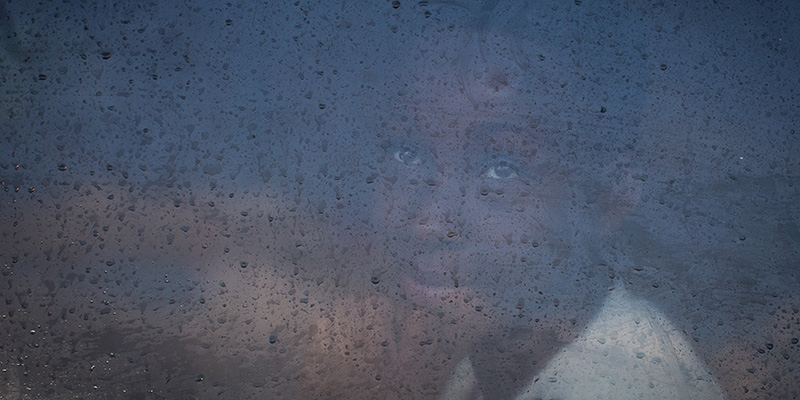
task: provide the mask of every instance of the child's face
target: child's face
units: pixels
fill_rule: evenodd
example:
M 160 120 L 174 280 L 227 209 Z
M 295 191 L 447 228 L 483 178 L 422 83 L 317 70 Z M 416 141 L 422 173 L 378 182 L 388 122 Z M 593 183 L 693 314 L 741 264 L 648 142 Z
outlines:
M 512 396 L 516 386 L 508 378 L 512 375 L 521 382 L 534 375 L 559 348 L 572 341 L 599 309 L 610 285 L 609 266 L 613 261 L 603 257 L 603 222 L 595 209 L 589 209 L 583 192 L 587 179 L 598 174 L 582 169 L 572 137 L 557 127 L 581 121 L 566 121 L 539 106 L 553 100 L 531 88 L 531 75 L 511 59 L 464 50 L 458 63 L 451 56 L 439 57 L 442 51 L 460 53 L 464 37 L 451 43 L 442 41 L 409 64 L 409 74 L 400 73 L 380 100 L 393 102 L 384 108 L 373 128 L 380 144 L 375 154 L 363 154 L 364 158 L 381 161 L 369 164 L 373 174 L 369 240 L 372 250 L 370 268 L 382 271 L 380 288 L 396 300 L 436 318 L 420 317 L 416 312 L 402 322 L 402 331 L 425 332 L 453 342 L 454 360 L 468 353 L 483 391 L 499 398 Z M 417 354 L 421 337 L 412 335 L 405 346 L 399 344 L 400 355 L 408 354 L 414 366 L 437 361 L 430 351 L 427 358 Z
M 571 169 L 563 136 L 549 127 L 539 126 L 534 96 L 526 88 L 530 83 L 526 72 L 509 57 L 473 54 L 467 48 L 457 62 L 438 60 L 437 52 L 431 49 L 413 63 L 415 79 L 408 79 L 393 103 L 396 114 L 384 118 L 380 159 L 371 219 L 376 232 L 372 239 L 375 246 L 384 250 L 385 269 L 392 273 L 401 292 L 417 304 L 424 304 L 451 313 L 475 313 L 511 316 L 553 327 L 590 317 L 608 285 L 608 269 L 598 257 L 591 232 L 596 231 L 597 221 L 575 203 L 586 176 Z M 464 43 L 438 43 L 441 47 L 457 53 Z
M 593 239 L 586 234 L 594 229 L 591 220 L 576 206 L 572 195 L 578 190 L 575 179 L 560 161 L 553 144 L 530 127 L 514 121 L 490 121 L 478 119 L 454 121 L 429 115 L 431 124 L 412 124 L 408 132 L 385 142 L 372 215 L 372 225 L 377 228 L 376 245 L 386 250 L 386 256 L 405 294 L 420 303 L 433 304 L 454 298 L 488 309 L 500 301 L 502 312 L 540 319 L 547 314 L 557 317 L 585 307 L 588 294 L 599 290 L 608 273 L 597 259 L 591 259 Z

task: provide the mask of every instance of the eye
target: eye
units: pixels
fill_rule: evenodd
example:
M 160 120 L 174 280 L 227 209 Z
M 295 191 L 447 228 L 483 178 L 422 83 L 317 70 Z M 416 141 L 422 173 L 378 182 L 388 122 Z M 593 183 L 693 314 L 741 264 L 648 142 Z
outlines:
M 501 179 L 501 180 L 514 178 L 518 176 L 516 166 L 512 163 L 506 160 L 496 160 L 493 164 L 489 166 L 484 174 L 487 177 L 494 179 Z
M 395 150 L 393 154 L 394 159 L 408 165 L 416 165 L 421 164 L 422 160 L 420 156 L 420 153 L 416 147 L 409 145 L 405 145 Z

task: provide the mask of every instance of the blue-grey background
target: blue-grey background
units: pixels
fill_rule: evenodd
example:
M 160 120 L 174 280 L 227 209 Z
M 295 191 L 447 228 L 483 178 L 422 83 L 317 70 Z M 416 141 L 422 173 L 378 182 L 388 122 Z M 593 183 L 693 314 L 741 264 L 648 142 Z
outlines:
M 484 2 L 392 1 L 302 2 L 3 1 L 0 7 L 0 143 L 1 216 L 0 398 L 436 398 L 448 373 L 465 354 L 475 359 L 488 392 L 505 399 L 537 371 L 532 354 L 505 357 L 524 343 L 530 325 L 550 323 L 558 339 L 543 347 L 555 349 L 575 336 L 600 307 L 605 289 L 619 283 L 662 310 L 696 349 L 730 399 L 800 397 L 798 266 L 800 262 L 799 155 L 800 5 L 793 1 L 578 1 Z M 500 188 L 480 174 L 480 165 L 502 146 L 526 167 L 525 185 Z M 397 167 L 396 150 L 409 143 L 429 161 Z M 408 279 L 451 291 L 428 296 L 405 285 Z M 509 147 L 492 141 L 495 132 L 513 132 Z M 421 247 L 459 268 L 457 273 L 420 252 Z

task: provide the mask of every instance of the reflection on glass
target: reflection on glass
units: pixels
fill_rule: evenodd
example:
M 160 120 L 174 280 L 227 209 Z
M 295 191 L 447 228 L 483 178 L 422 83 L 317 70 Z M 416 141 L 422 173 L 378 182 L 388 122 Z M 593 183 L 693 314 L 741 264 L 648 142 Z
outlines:
M 733 399 L 798 397 L 798 229 L 797 92 L 792 84 L 799 10 L 795 3 L 647 5 L 584 2 L 468 1 L 405 2 L 167 3 L 142 7 L 138 4 L 0 4 L 0 66 L 3 144 L 2 305 L 0 324 L 0 398 L 548 399 Z

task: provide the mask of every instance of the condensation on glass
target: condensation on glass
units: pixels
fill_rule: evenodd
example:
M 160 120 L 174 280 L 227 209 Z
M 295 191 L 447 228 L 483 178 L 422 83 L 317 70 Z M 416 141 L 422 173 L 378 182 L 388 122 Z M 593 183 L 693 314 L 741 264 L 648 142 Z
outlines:
M 707 399 L 796 398 L 800 396 L 798 267 L 800 243 L 798 99 L 800 6 L 791 0 L 767 3 L 719 1 L 671 3 L 560 1 L 300 1 L 288 2 L 3 2 L 0 6 L 0 176 L 2 207 L 0 234 L 0 398 L 549 399 Z

